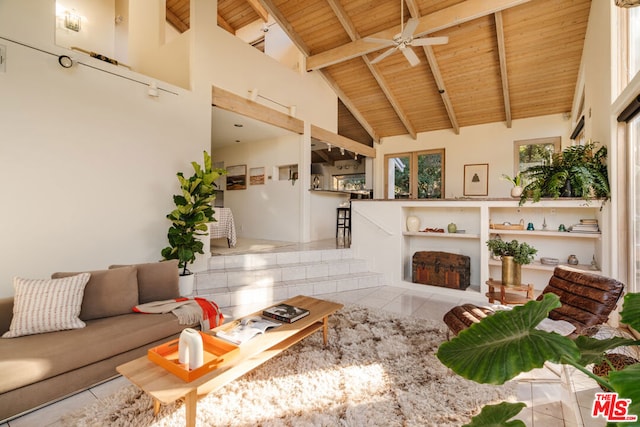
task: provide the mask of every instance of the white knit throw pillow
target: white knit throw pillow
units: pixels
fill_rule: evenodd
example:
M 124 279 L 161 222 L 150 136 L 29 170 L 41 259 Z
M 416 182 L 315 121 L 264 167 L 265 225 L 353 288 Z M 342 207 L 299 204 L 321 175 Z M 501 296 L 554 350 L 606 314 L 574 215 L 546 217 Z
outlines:
M 34 279 L 14 278 L 14 299 L 13 316 L 9 331 L 3 334 L 2 338 L 12 338 L 21 336 L 70 329 L 84 328 L 85 324 L 79 317 L 85 287 L 90 277 L 90 273 L 83 273 L 78 275 L 57 279 Z

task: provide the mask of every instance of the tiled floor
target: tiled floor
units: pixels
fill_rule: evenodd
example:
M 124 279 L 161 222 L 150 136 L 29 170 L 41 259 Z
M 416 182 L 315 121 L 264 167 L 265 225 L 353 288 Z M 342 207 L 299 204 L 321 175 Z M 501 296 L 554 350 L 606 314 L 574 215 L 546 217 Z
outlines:
M 560 366 L 552 366 L 551 369 L 540 369 L 520 377 L 518 384 L 518 399 L 528 405 L 518 417 L 531 427 L 580 426 L 593 427 L 606 425 L 602 419 L 595 420 L 591 418 L 589 413 L 594 391 L 598 390 L 594 382 L 579 372 L 569 371 Z M 355 303 L 396 313 L 408 314 L 427 319 L 441 320 L 443 315 L 452 307 L 463 302 L 473 302 L 479 298 L 479 293 L 474 298 L 468 291 L 452 297 L 452 292 L 443 292 L 436 289 L 416 289 L 407 287 L 399 286 L 387 286 L 328 294 L 321 297 L 345 303 Z M 60 418 L 65 414 L 83 407 L 94 401 L 110 394 L 130 383 L 121 377 L 117 378 L 63 400 L 0 425 L 0 427 L 54 426 L 61 425 Z M 261 307 L 244 306 L 226 310 L 235 316 L 241 316 L 255 311 Z M 560 378 L 553 370 L 570 379 L 570 386 L 564 386 Z M 572 386 L 575 392 L 569 391 Z

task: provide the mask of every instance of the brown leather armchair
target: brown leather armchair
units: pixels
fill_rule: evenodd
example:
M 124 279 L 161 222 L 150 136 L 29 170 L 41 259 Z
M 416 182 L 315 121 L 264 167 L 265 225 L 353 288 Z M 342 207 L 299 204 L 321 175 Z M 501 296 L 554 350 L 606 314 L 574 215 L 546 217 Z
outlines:
M 549 312 L 549 318 L 556 320 L 564 320 L 576 326 L 575 334 L 580 334 L 584 329 L 596 325 L 606 323 L 610 314 L 614 310 L 624 291 L 624 284 L 614 279 L 564 266 L 556 267 L 552 276 L 539 299 L 546 293 L 551 292 L 559 296 L 562 306 Z M 494 312 L 490 308 L 477 306 L 472 304 L 464 304 L 454 307 L 442 318 L 454 335 Z

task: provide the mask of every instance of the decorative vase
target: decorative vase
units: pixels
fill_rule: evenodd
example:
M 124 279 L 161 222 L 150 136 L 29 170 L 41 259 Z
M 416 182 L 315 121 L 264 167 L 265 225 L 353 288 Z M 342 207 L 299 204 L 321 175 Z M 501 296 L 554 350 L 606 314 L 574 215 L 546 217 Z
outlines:
M 578 265 L 579 263 L 579 261 L 575 254 L 571 254 L 568 258 L 567 263 L 570 265 Z
M 414 216 L 408 216 L 406 220 L 406 227 L 409 232 L 415 232 L 419 231 L 420 227 L 420 220 L 418 217 Z
M 521 265 L 515 262 L 513 256 L 502 256 L 502 281 L 503 285 L 508 286 L 521 286 Z
M 179 362 L 183 364 L 187 364 L 189 370 L 197 369 L 204 364 L 203 340 L 199 332 L 191 328 L 185 328 L 181 333 L 178 344 Z
M 195 277 L 194 273 L 190 273 L 186 275 L 179 275 L 179 288 L 180 296 L 188 296 L 193 293 Z
M 514 186 L 511 190 L 511 197 L 516 198 L 520 198 L 523 192 L 523 187 L 519 186 Z
M 448 223 L 447 229 L 449 233 L 456 233 L 457 231 L 457 227 L 455 223 L 450 223 L 449 225 Z

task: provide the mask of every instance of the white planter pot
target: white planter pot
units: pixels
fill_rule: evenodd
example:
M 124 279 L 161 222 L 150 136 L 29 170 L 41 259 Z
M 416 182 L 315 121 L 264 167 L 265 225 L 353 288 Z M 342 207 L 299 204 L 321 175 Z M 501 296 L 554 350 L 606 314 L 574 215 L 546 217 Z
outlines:
M 180 295 L 184 297 L 186 296 L 190 296 L 193 292 L 194 287 L 195 275 L 193 273 L 186 275 L 179 275 L 179 289 Z
M 516 186 L 511 189 L 511 197 L 516 198 L 520 198 L 523 192 L 523 187 L 519 186 Z
M 411 232 L 415 232 L 419 231 L 420 227 L 420 220 L 418 217 L 414 216 L 408 216 L 406 220 L 406 225 L 407 231 Z

